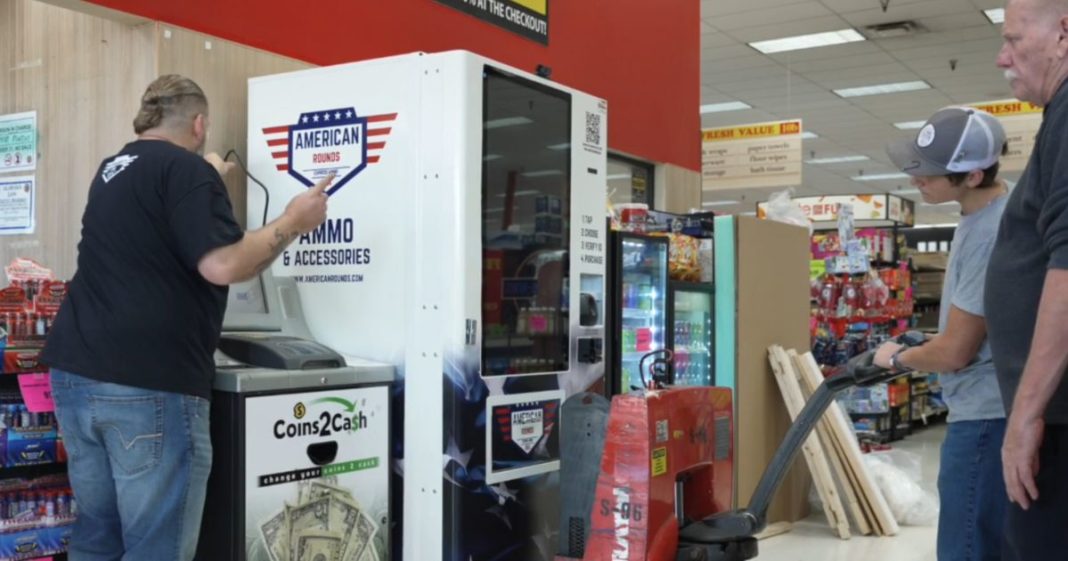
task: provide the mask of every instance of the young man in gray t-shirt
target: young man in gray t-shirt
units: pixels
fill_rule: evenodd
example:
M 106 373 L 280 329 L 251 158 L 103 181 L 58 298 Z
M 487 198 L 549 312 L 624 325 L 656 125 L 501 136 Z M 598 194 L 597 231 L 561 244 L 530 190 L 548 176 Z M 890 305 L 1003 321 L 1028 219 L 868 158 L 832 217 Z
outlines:
M 966 107 L 947 107 L 934 114 L 914 138 L 890 144 L 888 154 L 897 167 L 913 176 L 912 182 L 921 192 L 925 202 L 933 204 L 960 202 L 962 216 L 953 238 L 942 294 L 939 333 L 922 346 L 906 350 L 894 343 L 884 344 L 877 352 L 875 363 L 888 369 L 939 372 L 944 399 L 949 409 L 949 424 L 942 450 L 938 484 L 941 500 L 937 550 L 938 561 L 971 561 L 1000 559 L 1002 527 L 1007 498 L 1002 475 L 1000 451 L 1007 423 L 987 337 L 983 302 L 986 271 L 1007 197 L 1007 188 L 997 177 L 999 158 L 1005 148 L 1005 133 L 998 120 L 986 112 Z

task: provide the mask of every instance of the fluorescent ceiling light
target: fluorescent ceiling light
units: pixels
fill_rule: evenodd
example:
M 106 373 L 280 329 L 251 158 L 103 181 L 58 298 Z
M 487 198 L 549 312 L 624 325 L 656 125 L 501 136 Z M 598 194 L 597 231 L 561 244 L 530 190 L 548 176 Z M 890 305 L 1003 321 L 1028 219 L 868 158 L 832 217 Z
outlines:
M 999 8 L 995 9 L 991 9 L 983 10 L 983 13 L 992 24 L 1002 24 L 1004 21 L 1004 8 Z
M 525 125 L 534 122 L 530 119 L 525 117 L 508 117 L 486 121 L 485 126 L 486 129 L 494 129 L 513 126 Z
M 920 194 L 920 190 L 915 188 L 899 190 L 889 194 L 896 195 L 901 195 Z
M 911 177 L 907 174 L 903 173 L 881 173 L 877 174 L 859 175 L 851 177 L 852 180 L 857 181 L 871 181 L 888 180 L 908 178 Z
M 894 123 L 895 127 L 901 130 L 911 130 L 918 129 L 922 128 L 926 121 L 921 120 L 919 121 L 910 121 Z
M 726 206 L 739 204 L 739 201 L 731 200 L 726 201 L 720 201 L 706 202 L 701 205 L 705 207 Z
M 733 101 L 729 102 L 700 105 L 700 113 L 705 114 L 750 109 L 753 107 L 748 104 L 740 101 Z
M 809 131 L 803 131 L 801 135 L 802 140 L 803 139 L 812 139 L 819 138 L 819 135 L 813 132 Z
M 906 92 L 930 89 L 931 87 L 926 81 L 916 81 L 889 83 L 858 87 L 838 89 L 832 90 L 835 94 L 843 98 Z
M 498 154 L 488 154 L 482 159 L 487 162 L 492 161 L 503 158 L 503 156 Z
M 789 51 L 864 41 L 865 37 L 854 29 L 848 28 L 834 31 L 802 35 L 748 43 L 750 46 L 764 54 L 768 54 Z
M 541 193 L 541 190 L 531 189 L 529 190 L 524 190 L 516 191 L 512 196 L 527 196 Z M 508 195 L 506 193 L 502 193 L 497 195 L 498 198 L 504 198 Z
M 624 173 L 620 174 L 615 174 L 607 175 L 606 178 L 608 180 L 629 179 L 633 176 L 629 173 Z
M 536 171 L 528 172 L 523 172 L 520 176 L 527 178 L 533 178 L 553 176 L 559 176 L 564 174 L 564 172 L 560 170 L 556 169 L 547 169 L 545 170 Z
M 746 212 L 743 212 L 738 215 L 742 216 L 756 216 L 756 211 L 750 211 Z
M 823 158 L 815 158 L 803 161 L 804 163 L 811 164 L 831 164 L 851 162 L 864 161 L 870 160 L 870 157 L 862 155 L 852 155 L 850 156 L 829 157 Z
M 548 149 L 553 150 L 566 150 L 570 148 L 570 143 L 561 143 L 559 144 L 551 145 L 547 147 Z

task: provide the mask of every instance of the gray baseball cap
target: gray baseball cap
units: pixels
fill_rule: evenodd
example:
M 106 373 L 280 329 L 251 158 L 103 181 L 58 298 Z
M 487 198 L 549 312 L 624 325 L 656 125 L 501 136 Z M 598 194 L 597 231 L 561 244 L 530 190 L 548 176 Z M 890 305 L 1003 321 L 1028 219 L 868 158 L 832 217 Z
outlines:
M 988 168 L 998 161 L 1006 141 L 1005 132 L 999 120 L 991 114 L 976 108 L 951 106 L 941 109 L 929 118 L 914 138 L 891 142 L 887 147 L 887 153 L 894 165 L 910 176 L 940 176 Z

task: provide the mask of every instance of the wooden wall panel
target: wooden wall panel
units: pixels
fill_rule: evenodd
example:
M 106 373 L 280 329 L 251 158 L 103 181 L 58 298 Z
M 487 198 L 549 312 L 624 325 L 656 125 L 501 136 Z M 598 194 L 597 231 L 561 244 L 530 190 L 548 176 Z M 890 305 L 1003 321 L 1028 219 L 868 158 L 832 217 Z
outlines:
M 657 165 L 655 188 L 655 194 L 654 209 L 685 214 L 692 210 L 701 208 L 701 173 L 670 164 Z
M 207 152 L 215 151 L 222 155 L 232 148 L 247 162 L 248 156 L 247 145 L 247 80 L 253 77 L 309 68 L 309 64 L 161 23 L 158 35 L 159 74 L 175 73 L 185 75 L 199 84 L 209 98 L 210 129 Z M 238 221 L 244 225 L 246 220 L 246 187 L 257 188 L 239 169 L 225 177 Z M 247 226 L 254 228 L 261 226 L 258 221 Z
M 0 237 L 0 265 L 6 265 L 16 256 L 31 257 L 54 269 L 60 278 L 70 278 L 75 271 L 76 245 L 80 237 L 80 223 L 91 178 L 102 159 L 116 152 L 133 137 L 132 124 L 140 92 L 153 74 L 152 27 L 112 21 L 30 0 L 0 0 L 0 114 L 37 110 L 39 163 L 37 169 L 36 229 L 33 235 Z
M 0 0 L 0 114 L 37 110 L 39 127 L 35 233 L 22 236 L 0 236 L 0 267 L 20 256 L 32 258 L 54 269 L 60 278 L 69 279 L 75 272 L 81 219 L 91 179 L 100 162 L 134 138 L 132 120 L 145 87 L 161 73 L 181 73 L 194 79 L 207 91 L 213 110 L 208 149 L 223 153 L 231 147 L 246 158 L 247 82 L 248 77 L 306 68 L 308 64 L 177 28 L 101 10 L 94 14 L 34 0 Z M 238 220 L 245 223 L 245 175 L 235 171 L 227 180 Z M 73 7 L 90 6 L 80 2 L 66 2 Z

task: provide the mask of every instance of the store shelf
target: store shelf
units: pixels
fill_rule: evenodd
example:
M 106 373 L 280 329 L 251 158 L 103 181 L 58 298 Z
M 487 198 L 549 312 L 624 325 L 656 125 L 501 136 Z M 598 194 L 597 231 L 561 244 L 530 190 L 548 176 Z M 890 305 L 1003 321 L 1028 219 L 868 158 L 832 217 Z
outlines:
M 34 478 L 49 475 L 65 473 L 67 468 L 67 463 L 49 463 L 43 464 L 15 466 L 0 468 L 0 480 L 5 479 Z
M 622 315 L 624 319 L 651 319 L 657 316 L 656 310 L 651 309 L 649 310 L 634 308 L 624 308 L 622 311 Z

